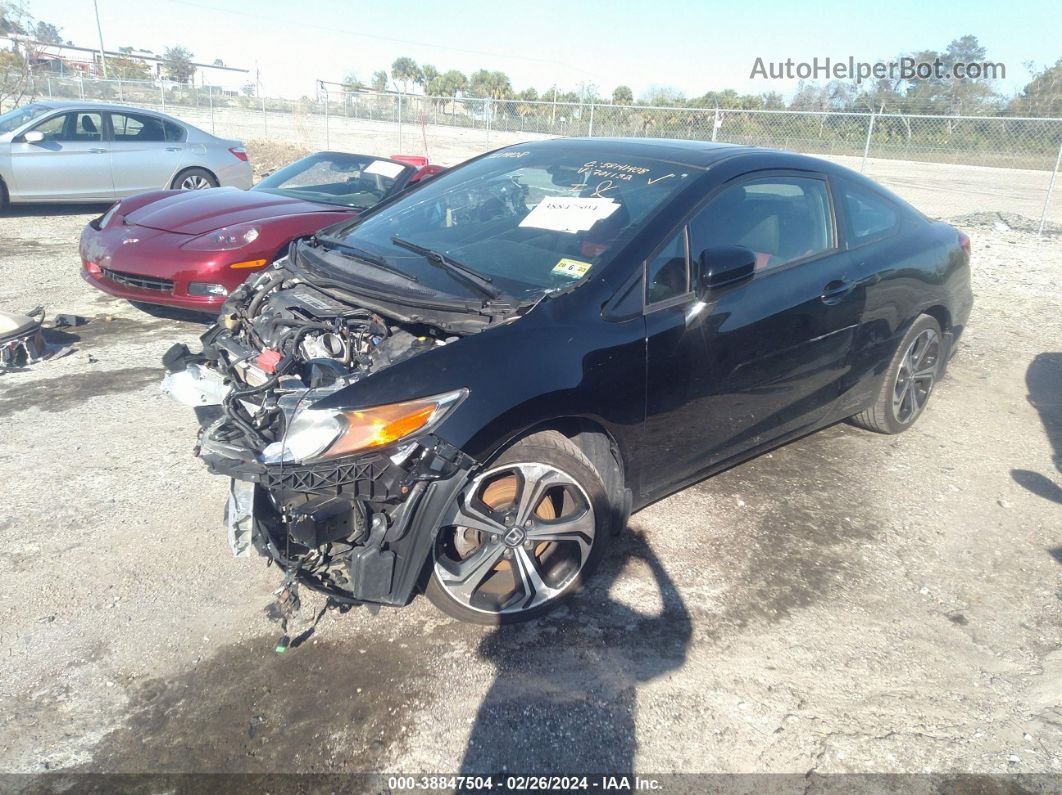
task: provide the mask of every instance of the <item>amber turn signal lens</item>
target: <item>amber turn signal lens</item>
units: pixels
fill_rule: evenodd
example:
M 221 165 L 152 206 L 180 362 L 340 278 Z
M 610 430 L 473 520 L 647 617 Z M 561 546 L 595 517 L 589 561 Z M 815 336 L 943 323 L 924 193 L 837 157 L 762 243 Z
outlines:
M 229 266 L 232 269 L 246 269 L 259 268 L 264 266 L 267 264 L 267 260 L 263 259 L 255 259 L 257 260 L 246 261 L 234 263 Z
M 326 452 L 328 457 L 386 446 L 411 434 L 428 424 L 439 407 L 436 402 L 419 400 L 387 405 L 361 411 L 343 411 L 342 415 L 348 426 Z

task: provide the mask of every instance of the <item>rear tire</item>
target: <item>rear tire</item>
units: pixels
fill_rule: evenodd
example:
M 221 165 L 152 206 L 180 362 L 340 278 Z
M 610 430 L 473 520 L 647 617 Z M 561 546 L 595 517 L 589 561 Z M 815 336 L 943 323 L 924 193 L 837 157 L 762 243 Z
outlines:
M 171 184 L 171 189 L 180 190 L 198 190 L 219 187 L 219 182 L 215 176 L 210 172 L 201 168 L 190 168 L 182 171 L 174 178 Z
M 0 213 L 5 212 L 9 206 L 9 196 L 5 182 L 0 178 Z
M 557 606 L 577 591 L 603 555 L 609 538 L 609 501 L 601 477 L 581 450 L 563 435 L 550 431 L 530 435 L 510 447 L 483 473 L 471 479 L 456 500 L 437 535 L 429 565 L 432 571 L 425 592 L 429 600 L 449 616 L 468 622 L 489 625 L 510 624 L 537 618 Z
M 944 364 L 945 342 L 939 325 L 935 319 L 927 315 L 920 315 L 911 326 L 898 347 L 873 404 L 862 412 L 850 418 L 853 423 L 868 430 L 885 434 L 898 434 L 911 427 L 924 410 Z

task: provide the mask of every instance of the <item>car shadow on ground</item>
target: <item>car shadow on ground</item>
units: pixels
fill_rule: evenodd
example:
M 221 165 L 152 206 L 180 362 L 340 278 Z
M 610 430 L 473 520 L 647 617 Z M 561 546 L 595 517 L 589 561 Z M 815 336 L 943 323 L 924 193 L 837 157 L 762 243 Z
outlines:
M 1026 373 L 1026 381 L 1029 402 L 1038 412 L 1046 435 L 1050 444 L 1056 472 L 1062 473 L 1062 352 L 1040 353 L 1033 360 Z M 1014 480 L 1028 490 L 1041 497 L 1062 504 L 1062 486 L 1055 480 L 1040 473 L 1021 469 L 1015 469 L 1010 472 Z
M 212 325 L 217 319 L 217 313 L 207 313 L 175 307 L 157 305 L 131 300 L 130 304 L 139 310 L 155 318 L 200 324 L 206 326 Z
M 479 655 L 493 664 L 497 675 L 479 708 L 461 766 L 463 775 L 499 775 L 548 771 L 562 773 L 632 775 L 636 743 L 636 687 L 683 666 L 692 634 L 692 620 L 680 595 L 645 539 L 631 530 L 616 539 L 619 554 L 609 554 L 589 591 L 580 598 L 580 612 L 593 618 L 574 627 L 565 619 L 563 607 L 558 617 L 493 630 L 480 641 Z M 647 566 L 662 607 L 641 612 L 611 598 L 610 588 L 630 563 Z
M 21 204 L 9 205 L 0 212 L 3 217 L 54 217 L 84 215 L 103 215 L 113 202 L 104 203 L 78 204 Z

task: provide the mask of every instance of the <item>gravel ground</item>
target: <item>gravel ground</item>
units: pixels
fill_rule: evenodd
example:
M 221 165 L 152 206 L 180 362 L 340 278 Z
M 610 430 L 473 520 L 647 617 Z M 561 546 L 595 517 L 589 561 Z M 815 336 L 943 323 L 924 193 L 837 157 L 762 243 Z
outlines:
M 915 430 L 889 438 L 839 424 L 687 489 L 638 513 L 591 589 L 544 621 L 502 631 L 453 623 L 420 598 L 404 610 L 328 612 L 309 641 L 281 656 L 272 651 L 279 632 L 264 614 L 278 577 L 259 560 L 232 559 L 220 523 L 226 485 L 192 458 L 194 418 L 159 393 L 160 356 L 175 341 L 193 342 L 204 327 L 190 316 L 147 312 L 94 292 L 79 277 L 75 240 L 91 213 L 40 207 L 0 216 L 0 307 L 83 314 L 90 323 L 52 336 L 75 347 L 73 354 L 0 377 L 0 473 L 6 498 L 0 508 L 0 618 L 7 649 L 0 675 L 0 770 L 211 771 L 609 771 L 1046 773 L 1062 775 L 1062 401 L 1062 246 L 1057 235 L 1039 238 L 984 217 L 970 217 L 977 304 L 960 352 Z

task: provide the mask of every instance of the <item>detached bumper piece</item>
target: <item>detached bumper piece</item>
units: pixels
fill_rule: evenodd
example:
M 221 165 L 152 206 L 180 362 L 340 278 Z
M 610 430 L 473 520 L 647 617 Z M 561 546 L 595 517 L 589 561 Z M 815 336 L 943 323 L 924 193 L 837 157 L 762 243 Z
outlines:
M 224 517 L 232 553 L 242 557 L 254 549 L 278 564 L 300 583 L 327 594 L 340 603 L 370 603 L 399 606 L 409 603 L 436 534 L 438 518 L 465 480 L 474 462 L 456 447 L 430 435 L 388 452 L 310 465 L 264 465 L 254 460 L 251 450 L 219 450 L 216 442 L 203 443 L 198 453 L 213 472 L 234 478 Z
M 25 315 L 0 311 L 0 372 L 29 365 L 48 357 L 48 348 L 42 330 L 44 315 L 43 309 L 38 308 Z

